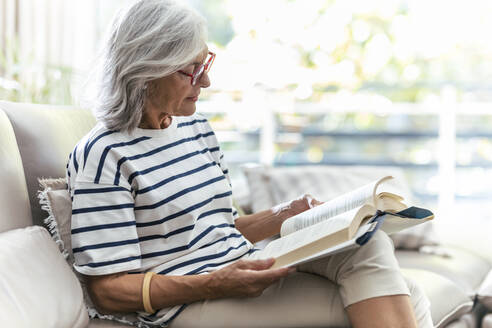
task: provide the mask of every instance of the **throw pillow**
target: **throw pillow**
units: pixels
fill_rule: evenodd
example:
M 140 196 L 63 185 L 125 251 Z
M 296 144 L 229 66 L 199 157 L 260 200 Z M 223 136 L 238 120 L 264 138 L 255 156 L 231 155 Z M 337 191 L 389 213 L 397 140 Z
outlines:
M 478 300 L 490 310 L 492 311 L 492 269 L 488 274 L 486 278 L 479 289 L 477 294 Z M 491 322 L 492 324 L 492 319 Z
M 30 226 L 30 227 L 12 230 L 0 234 L 0 264 L 6 270 L 0 270 L 0 290 L 2 291 L 0 299 L 0 327 L 86 327 L 88 323 L 87 311 L 84 305 L 82 291 L 75 277 L 61 255 L 46 229 L 39 226 Z
M 82 275 L 73 269 L 74 259 L 71 244 L 71 209 L 72 211 L 71 197 L 66 182 L 64 178 L 43 178 L 38 180 L 42 190 L 38 192 L 38 197 L 43 210 L 47 211 L 48 216 L 45 220 L 45 224 L 49 230 L 53 239 L 58 246 L 60 251 L 63 255 L 78 279 L 82 288 L 84 302 L 86 306 L 90 318 L 97 318 L 116 321 L 120 323 L 142 327 L 147 327 L 147 325 L 139 321 L 135 315 L 119 315 L 117 316 L 100 314 L 95 308 L 90 298 Z
M 58 245 L 60 250 L 71 266 L 73 265 L 74 261 L 71 244 L 71 198 L 64 178 L 59 178 L 57 179 L 39 179 L 39 183 L 42 189 L 39 191 L 38 196 L 42 209 L 48 212 L 48 216 L 44 221 L 54 240 Z

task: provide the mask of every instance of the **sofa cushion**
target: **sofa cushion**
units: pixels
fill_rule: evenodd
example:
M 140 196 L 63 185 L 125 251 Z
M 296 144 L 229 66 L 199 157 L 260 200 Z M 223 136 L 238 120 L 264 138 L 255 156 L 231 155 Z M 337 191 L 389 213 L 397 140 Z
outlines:
M 396 256 L 399 263 L 402 268 L 412 268 L 421 269 L 433 272 L 447 278 L 452 281 L 464 291 L 470 298 L 474 296 L 481 283 L 490 269 L 489 263 L 481 257 L 467 251 L 452 247 L 436 247 L 435 252 L 429 251 L 427 253 L 404 250 L 396 250 Z
M 473 300 L 462 290 L 450 280 L 440 275 L 429 271 L 418 269 L 408 269 L 404 268 L 402 271 L 403 275 L 412 279 L 417 282 L 427 295 L 431 303 L 431 311 L 434 324 L 436 328 L 446 327 L 450 323 L 459 318 L 466 313 L 470 312 L 473 306 Z
M 29 201 L 24 173 L 21 157 L 17 145 L 17 141 L 12 127 L 8 118 L 4 112 L 0 108 L 0 180 L 2 184 L 2 197 L 0 197 L 0 208 L 2 209 L 0 217 L 0 232 L 28 226 L 32 224 Z
M 79 283 L 48 233 L 44 228 L 37 226 L 33 226 L 0 233 L 0 263 L 4 269 L 0 270 L 0 289 L 2 293 L 0 300 L 0 327 L 86 327 L 88 323 L 88 315 L 83 302 L 82 291 Z
M 492 311 L 492 269 L 488 274 L 484 281 L 482 283 L 478 291 L 477 296 L 478 300 L 485 306 L 486 306 L 488 310 Z
M 393 175 L 398 181 L 397 189 L 409 204 L 413 204 L 412 194 L 400 169 L 392 167 L 342 166 L 308 166 L 272 167 L 256 164 L 250 164 L 241 166 L 249 185 L 252 210 L 257 211 L 267 209 L 277 204 L 288 201 L 297 197 L 304 193 L 309 193 L 319 200 L 326 201 L 387 175 Z M 433 222 L 428 222 L 412 228 L 406 229 L 391 236 L 396 248 L 409 249 L 417 249 L 425 245 L 438 245 L 439 241 L 435 231 Z
M 45 214 L 41 209 L 36 197 L 39 177 L 59 177 L 65 175 L 65 166 L 68 160 L 68 156 L 76 144 L 95 124 L 95 120 L 90 111 L 68 107 L 47 105 L 0 102 L 0 107 L 5 111 L 11 122 L 14 130 L 23 164 L 31 206 L 32 219 L 35 224 L 41 225 Z

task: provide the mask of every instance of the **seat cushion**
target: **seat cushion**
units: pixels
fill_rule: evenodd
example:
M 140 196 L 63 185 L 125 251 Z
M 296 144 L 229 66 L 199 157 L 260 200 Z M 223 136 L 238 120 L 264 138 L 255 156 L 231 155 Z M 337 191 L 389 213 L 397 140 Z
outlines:
M 0 273 L 0 327 L 68 327 L 77 328 L 86 327 L 88 323 L 88 314 L 84 304 L 80 285 L 50 236 L 46 229 L 38 226 L 32 226 L 0 233 L 0 262 L 2 269 Z
M 0 215 L 0 232 L 28 226 L 32 224 L 29 200 L 21 157 L 17 145 L 17 141 L 11 124 L 6 114 L 2 111 L 0 105 L 0 177 L 1 187 L 0 208 L 2 209 Z
M 95 124 L 95 119 L 89 110 L 78 109 L 71 107 L 4 102 L 0 102 L 0 106 L 7 114 L 13 127 L 22 159 L 30 201 L 33 223 L 41 225 L 45 214 L 41 209 L 37 200 L 38 178 L 43 177 L 60 177 L 65 176 L 65 168 L 69 154 L 73 149 L 75 145 Z
M 405 250 L 396 250 L 396 256 L 402 268 L 413 268 L 427 270 L 433 272 L 449 279 L 459 286 L 465 293 L 471 297 L 475 295 L 477 290 L 490 269 L 490 264 L 483 258 L 464 250 L 452 247 L 437 247 L 435 252 L 426 254 L 422 252 Z

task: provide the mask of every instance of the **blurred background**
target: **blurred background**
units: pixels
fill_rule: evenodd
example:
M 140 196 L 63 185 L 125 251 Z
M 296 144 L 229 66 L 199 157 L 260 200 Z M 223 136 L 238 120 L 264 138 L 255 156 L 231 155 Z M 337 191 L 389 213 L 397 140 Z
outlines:
M 429 207 L 439 214 L 453 214 L 469 220 L 485 219 L 492 224 L 492 126 L 492 1 L 484 0 L 267 0 L 183 0 L 195 7 L 209 22 L 209 48 L 218 54 L 210 74 L 212 86 L 203 92 L 197 108 L 212 121 L 229 163 L 234 185 L 245 184 L 238 166 L 246 161 L 273 165 L 354 165 L 395 166 L 403 168 L 420 205 Z M 116 12 L 133 0 L 0 0 L 0 99 L 25 102 L 76 105 L 83 105 L 83 91 L 105 32 Z

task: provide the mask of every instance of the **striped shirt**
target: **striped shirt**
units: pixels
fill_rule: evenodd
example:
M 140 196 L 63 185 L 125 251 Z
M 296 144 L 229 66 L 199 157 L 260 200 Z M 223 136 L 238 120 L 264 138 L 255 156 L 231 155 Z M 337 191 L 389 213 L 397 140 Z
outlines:
M 72 220 L 71 235 L 76 271 L 86 275 L 102 275 L 120 272 L 139 273 L 149 271 L 171 275 L 185 275 L 205 273 L 219 268 L 251 252 L 253 245 L 235 228 L 234 220 L 238 215 L 232 204 L 232 191 L 227 169 L 215 135 L 206 119 L 196 114 L 188 117 L 173 117 L 171 125 L 167 129 L 155 130 L 138 129 L 131 134 L 110 131 L 99 124 L 77 144 L 70 156 L 67 166 L 67 179 L 72 199 Z M 140 317 L 141 320 L 162 323 L 170 321 L 183 309 L 183 305 L 161 310 L 152 316 Z

